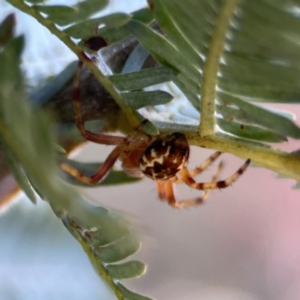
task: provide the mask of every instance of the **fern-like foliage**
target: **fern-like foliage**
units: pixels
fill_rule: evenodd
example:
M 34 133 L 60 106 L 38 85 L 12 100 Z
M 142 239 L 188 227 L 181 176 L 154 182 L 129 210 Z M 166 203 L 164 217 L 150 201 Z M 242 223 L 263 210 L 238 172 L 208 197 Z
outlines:
M 137 127 L 142 118 L 136 109 L 167 103 L 172 99 L 172 95 L 159 90 L 145 91 L 144 88 L 160 83 L 169 82 L 176 84 L 194 108 L 200 113 L 199 126 L 189 126 L 153 120 L 145 130 L 150 134 L 161 132 L 179 131 L 184 133 L 191 144 L 234 154 L 243 158 L 249 158 L 256 164 L 300 181 L 300 160 L 299 151 L 289 153 L 270 146 L 269 143 L 281 143 L 289 138 L 300 139 L 300 129 L 295 123 L 293 114 L 263 105 L 265 103 L 298 104 L 300 97 L 298 85 L 300 55 L 299 36 L 300 20 L 296 12 L 300 5 L 299 1 L 275 0 L 148 0 L 148 7 L 131 14 L 118 13 L 98 18 L 89 18 L 92 14 L 105 6 L 106 1 L 91 0 L 82 2 L 73 7 L 29 4 L 37 1 L 8 0 L 8 2 L 30 15 L 46 27 L 73 51 L 111 95 L 132 127 Z M 126 39 L 134 37 L 138 42 L 119 74 L 108 75 L 91 60 L 87 58 L 84 40 L 96 36 L 101 36 L 112 50 L 115 44 L 122 45 Z M 63 207 L 68 213 L 62 216 L 65 224 L 88 253 L 94 265 L 93 257 L 107 263 L 107 257 L 100 257 L 94 242 L 98 243 L 101 238 L 93 232 L 93 227 L 86 224 L 75 226 L 79 221 L 69 215 L 70 205 Z M 32 184 L 48 199 L 55 197 L 31 171 L 30 167 L 17 156 Z M 52 144 L 47 142 L 39 152 L 43 161 L 53 156 Z M 101 264 L 101 276 L 119 276 L 114 266 L 108 268 L 105 263 Z M 114 281 L 111 286 L 117 286 L 124 299 L 142 299 L 135 295 L 127 294 L 127 290 Z M 32 197 L 26 176 L 16 171 L 25 190 Z M 154 68 L 143 69 L 143 65 L 149 55 L 157 61 Z M 13 148 L 5 134 L 7 127 L 0 127 L 4 147 Z M 13 124 L 10 117 L 3 120 L 3 126 Z M 42 119 L 39 131 L 47 127 Z M 40 147 L 33 140 L 30 148 Z M 17 164 L 12 162 L 12 170 L 18 170 Z M 71 38 L 82 39 L 77 45 Z M 50 164 L 49 175 L 51 175 L 54 167 Z M 65 203 L 70 203 L 68 197 L 64 194 Z M 130 266 L 134 269 L 137 265 L 133 262 Z M 129 266 L 120 265 L 120 270 Z M 54 208 L 59 203 L 53 202 Z M 54 188 L 53 182 L 49 187 Z M 39 120 L 37 114 L 34 119 Z

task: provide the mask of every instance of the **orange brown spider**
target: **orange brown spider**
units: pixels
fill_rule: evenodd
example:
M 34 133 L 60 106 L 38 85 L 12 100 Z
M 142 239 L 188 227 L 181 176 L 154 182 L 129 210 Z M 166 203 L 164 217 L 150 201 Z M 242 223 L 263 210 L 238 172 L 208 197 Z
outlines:
M 112 136 L 101 133 L 95 133 L 85 130 L 84 123 L 80 107 L 79 86 L 79 78 L 82 65 L 80 61 L 74 80 L 73 100 L 76 119 L 76 124 L 82 136 L 88 140 L 96 143 L 116 146 L 106 159 L 103 164 L 95 174 L 90 177 L 86 176 L 74 168 L 64 163 L 61 164 L 62 169 L 74 177 L 83 182 L 89 184 L 96 184 L 104 179 L 118 159 L 122 162 L 122 168 L 127 175 L 134 177 L 141 177 L 146 176 L 156 181 L 156 186 L 160 199 L 168 202 L 168 204 L 174 208 L 184 208 L 194 206 L 202 203 L 207 197 L 212 189 L 226 188 L 239 178 L 250 164 L 249 158 L 233 175 L 222 181 L 217 181 L 219 175 L 222 168 L 222 162 L 213 177 L 211 182 L 201 183 L 196 183 L 193 177 L 199 174 L 203 171 L 221 155 L 221 152 L 216 152 L 207 159 L 203 164 L 192 171 L 187 170 L 187 164 L 190 150 L 188 142 L 184 134 L 177 132 L 169 134 L 156 136 L 151 136 L 146 134 L 141 130 L 147 121 L 145 120 L 130 134 L 126 137 L 116 136 Z M 200 197 L 190 200 L 180 201 L 176 201 L 174 194 L 173 187 L 174 183 L 184 183 L 193 188 L 199 190 L 204 190 L 204 192 Z

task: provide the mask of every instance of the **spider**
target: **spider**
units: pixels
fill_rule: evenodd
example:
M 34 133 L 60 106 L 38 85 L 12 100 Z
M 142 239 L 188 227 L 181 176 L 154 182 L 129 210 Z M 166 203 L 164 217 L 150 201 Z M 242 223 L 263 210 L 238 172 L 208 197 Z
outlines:
M 220 156 L 222 152 L 216 152 L 212 155 L 200 166 L 191 171 L 188 170 L 187 166 L 190 150 L 188 142 L 184 134 L 177 132 L 165 135 L 153 136 L 148 135 L 142 130 L 147 121 L 145 120 L 130 134 L 127 137 L 107 135 L 102 133 L 93 133 L 85 129 L 84 122 L 80 106 L 79 78 L 82 66 L 80 61 L 75 75 L 73 87 L 73 101 L 77 128 L 86 140 L 101 144 L 116 146 L 108 156 L 103 164 L 95 174 L 90 177 L 83 174 L 76 169 L 65 163 L 61 164 L 62 169 L 72 176 L 85 183 L 90 184 L 95 184 L 102 181 L 107 175 L 118 159 L 122 162 L 122 168 L 127 175 L 134 177 L 141 177 L 145 176 L 155 181 L 159 197 L 163 201 L 167 201 L 170 206 L 178 209 L 196 206 L 204 202 L 212 189 L 226 188 L 239 178 L 244 172 L 250 164 L 250 158 L 232 175 L 225 180 L 217 181 L 223 166 L 222 162 L 213 176 L 211 182 L 202 183 L 198 183 L 192 178 L 202 172 Z M 173 187 L 175 183 L 184 183 L 195 189 L 204 191 L 202 195 L 194 199 L 181 201 L 177 201 L 174 194 Z

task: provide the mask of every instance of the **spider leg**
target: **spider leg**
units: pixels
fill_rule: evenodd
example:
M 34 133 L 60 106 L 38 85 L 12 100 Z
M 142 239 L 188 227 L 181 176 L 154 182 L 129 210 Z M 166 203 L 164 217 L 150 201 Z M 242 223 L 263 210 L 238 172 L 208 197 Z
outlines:
M 164 201 L 167 200 L 165 194 L 165 181 L 163 181 L 157 180 L 156 183 L 156 187 L 160 200 Z
M 174 192 L 170 192 L 170 182 L 172 187 L 172 183 L 177 183 L 178 179 L 179 180 L 177 176 L 173 176 L 175 177 L 170 178 L 167 180 L 156 180 L 156 187 L 158 194 L 159 197 L 161 201 L 168 201 L 168 194 L 172 194 Z
M 80 90 L 79 86 L 80 78 L 80 74 L 82 69 L 82 65 L 83 65 L 82 61 L 79 61 L 77 69 L 75 75 L 73 85 L 73 103 L 75 115 L 75 119 L 77 127 L 83 137 L 87 140 L 97 143 L 109 145 L 119 145 L 123 143 L 125 139 L 124 137 L 118 136 L 111 136 L 100 133 L 94 133 L 89 131 L 85 129 L 84 124 L 84 122 L 81 110 L 80 99 Z
M 218 151 L 214 153 L 207 159 L 198 167 L 197 166 L 194 170 L 190 171 L 190 175 L 191 177 L 195 177 L 197 175 L 201 173 L 209 167 L 209 166 L 223 153 Z M 184 183 L 184 182 L 181 178 L 177 178 L 176 183 Z
M 96 173 L 90 177 L 85 175 L 79 171 L 75 168 L 65 163 L 61 163 L 61 168 L 66 172 L 80 181 L 84 183 L 90 184 L 92 185 L 100 182 L 106 177 L 110 170 L 111 169 L 118 158 L 121 152 L 121 147 L 117 146 L 109 155 Z
M 190 172 L 191 176 L 194 177 L 199 174 L 201 173 L 209 167 L 209 166 L 223 153 L 218 151 L 214 153 L 205 161 L 198 167 L 191 171 Z
M 173 185 L 171 180 L 168 180 L 164 181 L 164 183 L 165 198 L 168 202 L 168 204 L 174 208 L 178 208 L 177 206 L 176 199 L 174 193 Z
M 176 201 L 175 195 L 174 194 L 172 182 L 171 180 L 167 180 L 165 183 L 165 196 L 168 200 L 168 204 L 174 208 L 179 209 L 191 207 L 202 204 L 207 198 L 209 195 L 211 191 L 211 189 L 209 189 L 205 190 L 201 196 L 193 199 L 180 201 Z M 221 162 L 218 167 L 217 171 L 214 174 L 211 181 L 216 182 L 223 168 L 223 163 Z
M 195 182 L 187 168 L 185 167 L 180 171 L 182 178 L 182 179 L 185 183 L 193 188 L 201 190 L 211 189 L 224 188 L 228 187 L 230 185 L 238 179 L 245 171 L 251 162 L 249 158 L 235 173 L 226 179 L 221 181 L 212 182 L 200 183 Z

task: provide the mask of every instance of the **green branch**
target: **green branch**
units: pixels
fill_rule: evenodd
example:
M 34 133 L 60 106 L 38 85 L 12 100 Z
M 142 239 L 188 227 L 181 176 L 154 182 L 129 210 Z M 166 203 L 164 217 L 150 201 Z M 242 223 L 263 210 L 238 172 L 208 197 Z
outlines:
M 124 297 L 118 286 L 116 284 L 111 276 L 108 271 L 102 264 L 98 257 L 97 256 L 92 250 L 89 244 L 83 239 L 79 237 L 77 237 L 77 241 L 78 241 L 89 258 L 92 264 L 95 268 L 103 280 L 107 283 L 114 293 L 118 300 L 124 300 Z
M 228 32 L 229 23 L 236 8 L 239 0 L 226 0 L 216 22 L 215 28 L 212 34 L 211 42 L 208 47 L 208 51 L 203 70 L 203 77 L 201 85 L 201 102 L 200 106 L 201 116 L 201 120 L 199 128 L 199 132 L 201 136 L 209 136 L 215 134 L 215 115 L 216 107 L 215 103 L 216 95 L 217 79 L 221 56 L 224 50 L 224 46 L 227 32 Z

